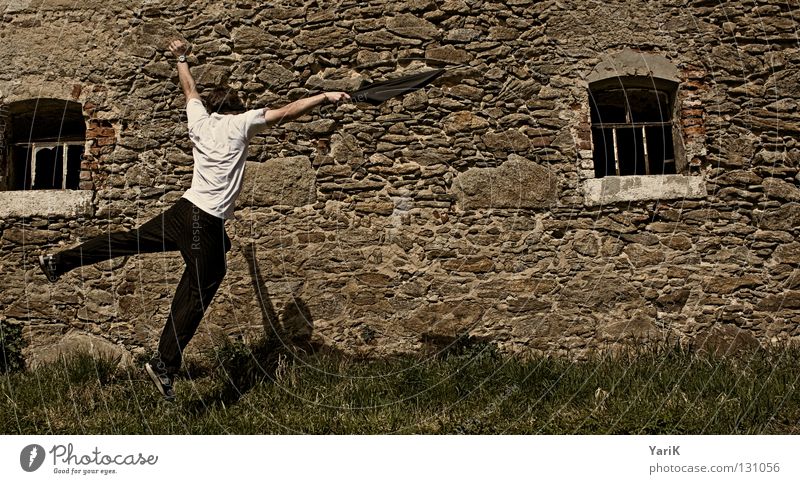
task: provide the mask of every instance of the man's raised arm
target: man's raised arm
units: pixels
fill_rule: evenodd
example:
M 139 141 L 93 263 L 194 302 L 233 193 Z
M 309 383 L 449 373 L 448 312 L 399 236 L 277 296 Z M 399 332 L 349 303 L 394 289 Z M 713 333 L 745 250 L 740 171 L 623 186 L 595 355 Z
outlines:
M 334 103 L 351 98 L 346 92 L 326 92 L 313 96 L 297 100 L 282 107 L 274 110 L 265 109 L 264 116 L 268 124 L 277 124 L 281 122 L 293 120 L 301 116 L 320 104 L 327 103 Z
M 190 46 L 181 40 L 173 40 L 169 46 L 170 51 L 175 55 L 178 60 L 178 64 L 177 66 L 180 84 L 186 97 L 187 102 L 191 99 L 195 98 L 200 99 L 199 93 L 197 92 L 195 82 L 191 74 L 186 58 L 190 50 Z

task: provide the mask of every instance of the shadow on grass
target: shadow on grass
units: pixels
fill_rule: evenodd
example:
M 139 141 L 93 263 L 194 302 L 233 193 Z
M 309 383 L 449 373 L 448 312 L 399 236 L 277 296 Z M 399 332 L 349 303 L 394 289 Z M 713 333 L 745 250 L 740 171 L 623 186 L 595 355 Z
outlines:
M 320 350 L 307 354 L 276 339 L 263 339 L 248 343 L 231 341 L 218 348 L 217 363 L 195 386 L 198 392 L 169 405 L 156 397 L 152 384 L 138 373 L 117 367 L 116 361 L 79 354 L 26 371 L 0 376 L 0 429 L 5 433 L 281 433 L 285 432 L 355 434 L 359 433 L 512 434 L 727 434 L 797 433 L 800 419 L 800 382 L 795 365 L 800 353 L 797 347 L 775 347 L 729 357 L 701 354 L 681 346 L 637 346 L 614 352 L 591 354 L 581 361 L 543 356 L 523 358 L 495 354 L 491 346 L 477 340 L 439 341 L 449 349 L 436 357 L 361 360 Z M 246 394 L 248 403 L 231 408 Z
M 263 336 L 252 343 L 228 340 L 211 356 L 217 363 L 211 374 L 216 383 L 210 392 L 200 395 L 198 399 L 187 403 L 187 411 L 201 413 L 217 405 L 228 406 L 234 404 L 256 385 L 274 383 L 278 375 L 297 360 L 303 360 L 312 354 L 321 353 L 341 356 L 341 351 L 312 342 L 314 326 L 310 310 L 305 302 L 297 294 L 282 307 L 280 313 L 276 309 L 258 264 L 255 244 L 249 244 L 243 252 L 262 316 Z

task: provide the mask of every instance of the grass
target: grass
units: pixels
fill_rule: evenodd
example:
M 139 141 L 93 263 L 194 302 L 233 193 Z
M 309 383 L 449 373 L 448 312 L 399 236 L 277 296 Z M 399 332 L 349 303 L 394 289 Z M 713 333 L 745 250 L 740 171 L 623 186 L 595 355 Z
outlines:
M 178 402 L 162 401 L 140 367 L 120 368 L 116 362 L 79 355 L 29 371 L 0 376 L 0 433 L 9 434 L 410 434 L 792 434 L 800 432 L 800 393 L 797 366 L 800 350 L 792 347 L 721 358 L 669 347 L 642 349 L 614 356 L 599 355 L 580 362 L 544 357 L 521 359 L 501 355 L 486 344 L 464 344 L 432 357 L 409 357 L 364 361 L 325 352 L 297 357 L 261 342 L 250 346 L 232 342 L 217 350 L 213 367 L 192 363 L 177 382 Z

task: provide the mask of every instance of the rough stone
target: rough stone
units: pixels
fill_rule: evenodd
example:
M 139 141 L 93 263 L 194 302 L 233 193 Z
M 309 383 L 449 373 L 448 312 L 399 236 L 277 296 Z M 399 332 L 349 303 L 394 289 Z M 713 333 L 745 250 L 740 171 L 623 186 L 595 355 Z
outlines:
M 745 170 L 732 170 L 724 173 L 714 180 L 717 185 L 742 185 L 746 186 L 751 185 L 757 185 L 762 183 L 762 178 L 753 172 Z
M 446 133 L 451 134 L 455 134 L 473 130 L 480 130 L 485 128 L 489 125 L 488 121 L 476 115 L 469 111 L 460 111 L 448 115 L 443 121 L 443 126 Z
M 656 249 L 648 249 L 644 246 L 638 243 L 634 243 L 629 245 L 624 249 L 624 253 L 628 256 L 629 261 L 636 267 L 644 267 L 656 265 L 663 263 L 666 259 L 666 258 L 662 250 Z
M 198 66 L 193 69 L 193 76 L 198 86 L 215 88 L 227 86 L 229 76 L 228 67 L 210 64 L 206 64 L 204 65 Z
M 253 50 L 261 50 L 265 48 L 271 48 L 280 42 L 277 37 L 270 34 L 265 30 L 259 27 L 249 26 L 243 26 L 233 30 L 232 34 L 232 38 L 234 42 L 235 49 L 240 49 L 244 51 Z
M 425 58 L 431 61 L 447 64 L 465 64 L 472 60 L 472 55 L 451 45 L 445 45 L 447 46 L 437 47 L 429 46 L 425 52 Z
M 65 358 L 69 358 L 79 354 L 87 354 L 93 357 L 116 361 L 122 366 L 130 366 L 132 362 L 132 357 L 130 353 L 119 346 L 103 338 L 94 335 L 75 332 L 71 332 L 66 335 L 57 343 L 51 346 L 37 347 L 32 349 L 27 359 L 29 366 L 34 369 L 43 364 L 58 362 Z
M 789 203 L 784 205 L 779 209 L 772 209 L 765 212 L 761 218 L 758 228 L 765 230 L 770 230 L 783 231 L 795 229 L 800 226 L 800 203 Z
M 356 90 L 361 86 L 363 79 L 361 75 L 351 71 L 333 71 L 325 74 L 332 77 L 324 77 L 320 75 L 313 75 L 309 77 L 305 84 L 310 89 L 316 89 L 324 91 L 338 91 L 351 92 Z
M 244 207 L 267 207 L 275 205 L 300 206 L 316 203 L 316 190 L 314 174 L 309 158 L 303 156 L 281 158 L 273 158 L 262 163 L 254 162 L 246 162 L 245 174 L 241 192 L 237 206 Z
M 756 307 L 756 310 L 772 312 L 783 310 L 795 310 L 800 309 L 800 291 L 795 290 L 791 290 L 775 294 L 768 295 L 761 300 Z
M 525 134 L 515 129 L 511 129 L 500 133 L 490 132 L 486 133 L 481 137 L 488 149 L 522 151 L 528 149 L 532 143 Z
M 604 277 L 600 274 L 583 273 L 563 285 L 559 294 L 559 298 L 565 306 L 578 307 L 585 305 L 598 309 L 605 308 L 612 308 L 618 305 L 629 306 L 642 306 L 642 296 L 639 291 L 628 282 L 614 274 Z
M 717 357 L 732 355 L 739 353 L 749 354 L 760 346 L 758 341 L 750 333 L 746 331 L 731 325 L 715 325 L 712 329 L 703 331 L 697 334 L 693 339 L 693 346 L 712 354 Z
M 337 27 L 323 27 L 318 29 L 308 30 L 303 30 L 293 38 L 294 43 L 303 48 L 314 50 L 330 47 L 343 44 L 351 40 L 351 35 L 349 31 L 345 29 Z
M 489 272 L 494 268 L 494 264 L 491 259 L 484 257 L 471 257 L 473 258 L 460 259 L 456 259 L 445 261 L 442 265 L 443 269 L 450 271 L 463 272 L 482 273 Z
M 515 297 L 507 300 L 508 311 L 515 314 L 543 312 L 551 309 L 553 305 L 552 302 L 533 297 L 523 297 Z
M 276 63 L 272 62 L 266 64 L 260 68 L 257 77 L 260 81 L 264 82 L 269 89 L 283 87 L 295 80 L 295 73 Z
M 420 40 L 406 39 L 404 38 L 385 31 L 375 31 L 357 35 L 355 39 L 361 45 L 372 47 L 395 47 L 411 45 L 418 45 L 422 42 Z
M 758 288 L 763 282 L 761 278 L 756 276 L 738 276 L 734 277 L 718 276 L 709 279 L 707 282 L 707 291 L 712 293 L 729 294 L 734 292 L 742 288 Z
M 481 34 L 480 30 L 465 28 L 457 28 L 455 29 L 449 29 L 445 35 L 445 40 L 452 42 L 469 42 L 474 40 L 478 38 Z
M 386 25 L 387 30 L 401 36 L 425 40 L 433 39 L 440 36 L 439 30 L 435 25 L 428 21 L 411 14 L 401 14 L 397 16 L 389 18 Z
M 429 305 L 425 308 L 412 312 L 408 319 L 401 324 L 408 330 L 417 335 L 442 336 L 457 336 L 475 327 L 484 313 L 484 308 L 479 304 L 467 302 L 446 302 Z
M 800 264 L 800 242 L 792 242 L 792 243 L 781 245 L 775 250 L 774 257 L 777 262 L 787 264 Z
M 514 209 L 548 207 L 555 203 L 557 196 L 557 183 L 555 174 L 543 166 L 517 155 L 510 155 L 507 161 L 497 168 L 472 168 L 457 176 L 453 182 L 453 191 L 459 204 L 463 209 L 484 208 L 507 208 Z
M 367 213 L 372 213 L 382 215 L 392 215 L 395 210 L 395 206 L 393 202 L 369 201 L 371 202 L 358 202 L 355 207 L 356 211 Z
M 617 343 L 630 340 L 641 342 L 652 340 L 657 340 L 662 331 L 655 324 L 653 318 L 642 312 L 637 312 L 631 319 L 620 321 L 610 321 L 604 324 L 598 325 L 598 339 L 607 343 Z
M 19 228 L 10 228 L 3 232 L 2 240 L 6 242 L 11 242 L 18 245 L 23 246 L 35 245 L 52 243 L 62 237 L 59 231 Z
M 656 304 L 658 308 L 668 312 L 680 313 L 686 304 L 691 293 L 690 289 L 679 289 L 660 295 L 656 301 Z
M 573 244 L 574 250 L 580 254 L 585 256 L 594 257 L 598 255 L 600 248 L 600 241 L 596 234 L 587 230 L 580 230 L 576 232 Z
M 347 133 L 337 134 L 332 135 L 331 142 L 331 147 L 330 156 L 338 163 L 359 164 L 363 162 L 364 154 L 357 139 L 352 135 Z
M 763 184 L 764 192 L 768 197 L 786 201 L 795 202 L 800 201 L 800 189 L 788 182 L 774 178 L 765 178 Z
M 518 40 L 520 33 L 517 29 L 506 27 L 498 26 L 494 26 L 489 29 L 489 33 L 488 38 L 492 40 L 503 40 L 501 41 Z

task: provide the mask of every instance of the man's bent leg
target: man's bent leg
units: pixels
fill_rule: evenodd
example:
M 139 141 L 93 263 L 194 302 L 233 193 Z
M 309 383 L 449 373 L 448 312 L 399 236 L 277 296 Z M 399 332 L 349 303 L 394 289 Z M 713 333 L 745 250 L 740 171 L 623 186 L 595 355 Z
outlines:
M 197 271 L 187 267 L 176 290 L 168 319 L 164 328 L 159 342 L 158 357 L 168 373 L 177 373 L 181 366 L 183 352 L 195 333 L 225 274 L 224 269 L 214 279 L 204 281 L 198 278 Z
M 230 248 L 230 241 L 225 233 L 223 220 L 212 216 L 193 206 L 192 213 L 192 231 L 177 241 L 186 264 L 186 268 L 176 291 L 172 304 L 170 313 L 159 342 L 158 358 L 167 372 L 175 373 L 180 369 L 183 351 L 194 335 L 203 317 L 226 273 L 226 253 Z
M 178 250 L 178 246 L 175 240 L 176 236 L 176 220 L 180 215 L 181 211 L 187 210 L 188 201 L 181 199 L 171 208 L 153 218 L 138 228 L 133 230 L 116 232 L 96 237 L 76 247 L 55 254 L 56 275 L 60 275 L 78 267 L 104 261 L 117 257 L 156 252 L 173 251 Z

